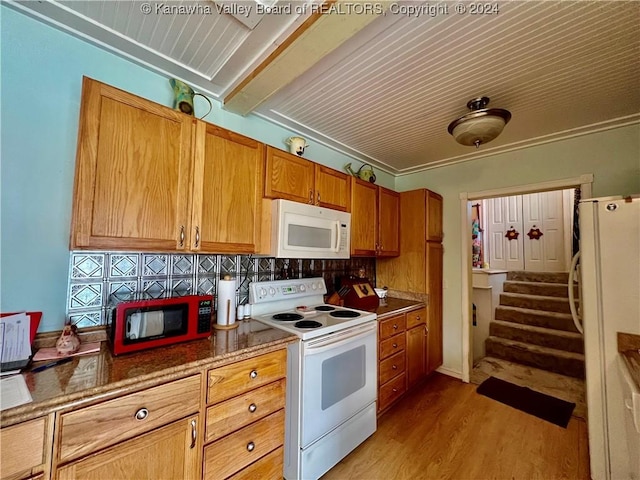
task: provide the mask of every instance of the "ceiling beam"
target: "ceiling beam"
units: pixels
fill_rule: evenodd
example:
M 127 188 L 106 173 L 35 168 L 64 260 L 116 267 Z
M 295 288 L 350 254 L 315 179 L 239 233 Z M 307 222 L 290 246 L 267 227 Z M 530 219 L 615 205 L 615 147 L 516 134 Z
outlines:
M 372 2 L 343 2 L 339 0 L 331 0 L 314 6 L 317 7 L 302 25 L 297 29 L 270 55 L 224 98 L 224 109 L 242 115 L 247 115 L 274 94 L 310 68 L 317 62 L 357 33 L 378 17 L 384 13 L 384 9 L 378 6 L 374 11 Z M 353 7 L 356 3 L 361 7 Z

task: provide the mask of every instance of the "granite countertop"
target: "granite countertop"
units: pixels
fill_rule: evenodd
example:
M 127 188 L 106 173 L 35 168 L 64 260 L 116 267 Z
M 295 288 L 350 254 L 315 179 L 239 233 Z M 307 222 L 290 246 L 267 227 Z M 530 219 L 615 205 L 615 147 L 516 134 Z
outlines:
M 28 371 L 23 374 L 34 401 L 0 412 L 0 426 L 4 427 L 49 413 L 53 411 L 86 405 L 101 400 L 118 396 L 197 373 L 208 367 L 214 367 L 251 357 L 257 353 L 265 353 L 278 349 L 297 338 L 289 333 L 268 327 L 256 321 L 250 320 L 241 322 L 238 328 L 231 330 L 215 330 L 210 338 L 183 343 L 115 357 L 110 353 L 107 343 L 103 342 L 99 353 L 75 356 L 71 362 L 34 373 Z M 38 362 L 35 366 L 46 362 Z
M 617 337 L 618 350 L 622 357 L 628 369 L 630 374 L 638 389 L 640 389 L 640 335 L 618 332 Z
M 374 310 L 378 317 L 378 320 L 397 314 L 404 313 L 415 309 L 426 306 L 426 302 L 418 299 L 407 299 L 392 297 L 388 297 L 384 299 L 380 299 L 378 307 Z

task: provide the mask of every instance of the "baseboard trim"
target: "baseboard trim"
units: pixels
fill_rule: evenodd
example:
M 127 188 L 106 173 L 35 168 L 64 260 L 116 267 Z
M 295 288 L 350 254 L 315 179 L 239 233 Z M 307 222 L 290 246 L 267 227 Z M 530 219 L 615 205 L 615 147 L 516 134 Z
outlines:
M 462 372 L 449 369 L 441 366 L 441 367 L 437 368 L 435 372 L 441 373 L 446 375 L 457 379 L 462 380 Z

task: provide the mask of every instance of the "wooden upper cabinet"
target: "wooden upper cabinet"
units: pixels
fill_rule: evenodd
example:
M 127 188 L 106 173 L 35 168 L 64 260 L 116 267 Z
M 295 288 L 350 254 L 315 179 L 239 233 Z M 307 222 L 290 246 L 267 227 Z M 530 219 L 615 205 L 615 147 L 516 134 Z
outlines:
M 83 82 L 70 243 L 71 248 L 181 250 L 187 247 L 184 237 L 189 220 L 188 205 L 190 182 L 192 118 L 173 110 L 85 77 Z
M 83 85 L 70 248 L 127 249 L 149 251 L 194 251 L 204 253 L 253 253 L 257 251 L 260 238 L 261 203 L 264 185 L 264 144 L 85 77 Z
M 342 211 L 350 211 L 351 193 L 351 178 L 348 174 L 340 172 L 334 169 L 317 164 L 315 164 L 315 204 L 320 206 Z
M 424 190 L 426 197 L 427 228 L 426 235 L 426 241 L 432 241 L 439 242 L 443 240 L 443 203 L 442 196 L 434 192 L 428 190 Z
M 267 146 L 266 161 L 266 171 L 264 196 L 271 198 L 278 198 L 305 203 L 314 203 L 314 163 L 294 155 L 269 146 Z
M 378 245 L 377 256 L 398 256 L 400 252 L 400 194 L 394 191 L 382 187 L 378 187 Z
M 268 146 L 266 156 L 265 197 L 285 199 L 303 203 L 308 203 L 324 207 L 347 212 L 350 210 L 351 190 L 350 175 L 302 158 L 284 151 Z
M 264 172 L 264 145 L 257 141 L 216 126 L 199 121 L 196 126 L 192 217 L 189 241 L 190 249 L 196 251 L 226 253 L 252 253 L 257 251 L 260 234 L 260 222 Z
M 377 250 L 378 206 L 377 198 L 378 187 L 371 183 L 352 177 L 351 180 L 352 191 L 351 210 L 351 254 L 355 256 L 375 256 Z

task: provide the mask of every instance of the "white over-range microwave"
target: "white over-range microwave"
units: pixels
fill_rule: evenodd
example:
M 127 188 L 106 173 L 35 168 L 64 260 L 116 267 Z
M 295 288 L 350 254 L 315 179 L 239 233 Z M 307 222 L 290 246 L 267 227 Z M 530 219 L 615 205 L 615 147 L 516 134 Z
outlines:
M 350 240 L 351 214 L 322 207 L 280 199 L 272 201 L 272 223 L 271 256 L 278 258 L 338 259 L 345 259 L 350 257 Z

